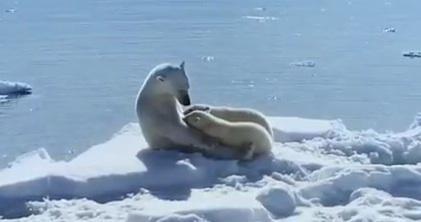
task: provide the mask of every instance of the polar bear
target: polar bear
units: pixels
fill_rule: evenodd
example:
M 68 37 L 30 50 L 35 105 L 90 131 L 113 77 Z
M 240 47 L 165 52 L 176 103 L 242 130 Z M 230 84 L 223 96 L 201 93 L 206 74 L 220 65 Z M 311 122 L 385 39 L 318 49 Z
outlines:
M 205 111 L 208 112 L 214 116 L 231 122 L 252 122 L 260 125 L 265 128 L 271 137 L 273 137 L 273 131 L 271 126 L 264 115 L 260 112 L 256 110 L 247 108 L 237 108 L 218 106 L 209 106 L 202 104 L 198 104 L 188 107 L 184 112 L 185 116 L 186 115 L 195 110 Z
M 260 154 L 269 153 L 272 148 L 272 138 L 264 127 L 258 124 L 251 122 L 231 122 L 215 116 L 207 112 L 197 110 L 189 113 L 183 119 L 188 125 L 197 129 L 207 135 L 216 138 L 223 144 L 239 150 L 239 152 L 243 153 L 242 158 L 245 159 L 251 159 L 255 155 Z
M 139 121 L 140 126 L 146 141 L 152 149 L 174 149 L 186 152 L 192 152 L 199 151 L 207 155 L 219 158 L 236 158 L 238 154 L 232 149 L 222 145 L 215 139 L 204 135 L 198 131 L 188 126 L 182 119 L 184 110 L 184 106 L 190 105 L 191 103 L 188 91 L 190 86 L 184 67 L 184 62 L 178 66 L 170 64 L 161 64 L 152 69 L 140 89 L 136 99 L 136 111 Z

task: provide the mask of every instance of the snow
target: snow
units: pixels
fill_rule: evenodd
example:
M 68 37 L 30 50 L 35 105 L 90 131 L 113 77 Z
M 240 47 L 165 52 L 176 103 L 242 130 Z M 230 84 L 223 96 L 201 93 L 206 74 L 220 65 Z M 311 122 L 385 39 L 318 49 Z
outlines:
M 31 93 L 32 87 L 29 85 L 25 83 L 17 82 L 4 81 L 0 80 L 0 95 L 10 95 L 23 94 L 27 94 Z
M 316 120 L 293 117 L 269 117 L 274 129 L 275 144 L 272 155 L 260 157 L 252 161 L 220 160 L 208 159 L 197 153 L 188 154 L 171 151 L 148 150 L 137 123 L 130 123 L 108 141 L 92 147 L 71 161 L 57 161 L 52 159 L 44 149 L 39 149 L 21 156 L 0 172 L 0 214 L 9 219 L 3 221 L 117 221 L 131 222 L 144 221 L 149 222 L 164 221 L 186 222 L 195 221 L 238 221 L 408 221 L 421 219 L 421 164 L 421 119 L 419 114 L 407 131 L 380 133 L 373 130 L 351 131 L 339 120 Z

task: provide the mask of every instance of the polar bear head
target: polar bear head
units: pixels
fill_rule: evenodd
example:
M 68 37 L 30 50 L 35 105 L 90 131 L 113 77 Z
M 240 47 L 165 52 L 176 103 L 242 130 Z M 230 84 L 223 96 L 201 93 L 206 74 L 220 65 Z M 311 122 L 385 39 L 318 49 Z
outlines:
M 222 121 L 222 120 L 214 116 L 213 116 L 209 113 L 202 111 L 197 110 L 189 113 L 185 116 L 183 117 L 183 121 L 188 125 L 194 128 L 201 130 L 205 130 L 210 128 L 216 125 L 217 123 Z
M 179 102 L 183 105 L 189 105 L 191 104 L 189 95 L 188 91 L 190 86 L 189 85 L 189 81 L 184 69 L 184 61 L 178 66 L 166 63 L 161 64 L 152 69 L 149 75 L 142 88 L 148 90 L 143 90 L 156 95 L 167 95 L 176 97 Z

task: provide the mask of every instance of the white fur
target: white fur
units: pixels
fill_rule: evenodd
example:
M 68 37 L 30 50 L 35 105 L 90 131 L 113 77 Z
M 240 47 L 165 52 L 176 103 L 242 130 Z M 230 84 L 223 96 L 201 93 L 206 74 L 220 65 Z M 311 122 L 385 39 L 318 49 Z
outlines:
M 269 153 L 272 147 L 272 138 L 264 127 L 258 124 L 251 122 L 230 122 L 203 111 L 196 110 L 188 114 L 184 117 L 184 121 L 189 125 L 199 130 L 205 134 L 219 140 L 223 144 L 239 150 L 243 159 L 250 159 L 257 154 Z
M 201 151 L 206 154 L 217 157 L 224 158 L 233 158 L 234 155 L 229 148 L 219 145 L 216 141 L 211 138 L 203 136 L 200 132 L 187 126 L 182 119 L 183 115 L 183 107 L 180 103 L 187 94 L 188 96 L 189 85 L 188 78 L 184 70 L 184 62 L 181 66 L 176 66 L 169 64 L 161 64 L 152 69 L 143 84 L 138 94 L 136 101 L 136 111 L 143 134 L 150 147 L 154 149 L 175 149 L 185 151 Z
M 261 125 L 272 137 L 273 133 L 271 126 L 263 114 L 255 110 L 246 108 L 241 108 L 219 107 L 211 107 L 210 112 L 213 115 L 231 122 L 252 122 Z

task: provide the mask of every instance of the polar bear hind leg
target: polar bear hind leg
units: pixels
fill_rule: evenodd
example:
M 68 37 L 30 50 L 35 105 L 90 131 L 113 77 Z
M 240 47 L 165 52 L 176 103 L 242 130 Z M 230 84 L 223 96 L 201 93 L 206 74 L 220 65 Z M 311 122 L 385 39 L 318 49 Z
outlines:
M 251 142 L 246 142 L 237 148 L 238 150 L 238 159 L 243 160 L 251 160 L 253 158 L 255 150 L 255 145 Z

